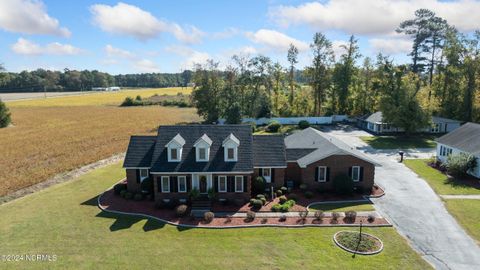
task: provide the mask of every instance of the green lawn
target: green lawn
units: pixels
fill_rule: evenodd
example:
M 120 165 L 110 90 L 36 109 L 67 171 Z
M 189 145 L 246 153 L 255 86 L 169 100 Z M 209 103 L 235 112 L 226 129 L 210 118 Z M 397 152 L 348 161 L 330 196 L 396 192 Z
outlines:
M 63 269 L 67 268 L 84 269 L 102 268 L 111 269 L 218 269 L 226 268 L 245 269 L 291 269 L 301 267 L 305 269 L 426 269 L 430 267 L 418 254 L 411 250 L 404 239 L 398 235 L 394 228 L 365 228 L 364 231 L 378 236 L 384 241 L 385 249 L 381 254 L 373 256 L 358 256 L 354 258 L 348 253 L 335 246 L 332 240 L 333 234 L 342 228 L 309 228 L 295 229 L 269 228 L 212 230 L 208 229 L 183 229 L 146 219 L 103 213 L 96 205 L 97 195 L 123 177 L 124 173 L 119 163 L 87 174 L 74 181 L 58 185 L 37 193 L 0 206 L 0 254 L 55 254 L 59 259 L 55 262 L 0 262 L 3 268 L 19 269 L 24 268 L 51 269 Z
M 400 136 L 364 136 L 360 137 L 362 140 L 371 146 L 376 149 L 402 149 L 425 148 L 436 148 L 436 143 L 433 136 L 423 136 L 415 135 L 410 137 Z
M 416 173 L 422 178 L 427 181 L 432 188 L 437 194 L 444 195 L 459 195 L 480 194 L 480 189 L 474 186 L 475 183 L 464 181 L 463 180 L 449 179 L 446 175 L 431 167 L 427 165 L 426 160 L 422 159 L 408 159 L 404 161 L 404 164 Z
M 351 211 L 374 211 L 375 209 L 372 203 L 364 202 L 354 202 L 352 203 L 327 203 L 317 204 L 310 207 L 311 210 L 336 211 L 338 212 Z
M 480 200 L 468 200 L 452 199 L 450 200 L 445 200 L 445 203 L 448 210 L 466 230 L 480 245 Z

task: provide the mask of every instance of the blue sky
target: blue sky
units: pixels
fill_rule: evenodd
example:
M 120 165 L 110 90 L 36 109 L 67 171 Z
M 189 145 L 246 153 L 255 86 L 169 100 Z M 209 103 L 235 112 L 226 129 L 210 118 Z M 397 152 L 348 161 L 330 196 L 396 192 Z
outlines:
M 310 63 L 309 44 L 316 30 L 325 33 L 332 42 L 337 56 L 342 52 L 340 46 L 352 33 L 358 37 L 362 55 L 373 57 L 380 51 L 392 56 L 398 63 L 408 61 L 406 55 L 411 45 L 409 38 L 395 34 L 394 30 L 398 23 L 413 16 L 414 10 L 422 7 L 431 9 L 467 34 L 480 26 L 480 2 L 473 0 L 445 1 L 433 0 L 380 0 L 364 1 L 360 0 L 294 1 L 269 0 L 213 1 L 112 1 L 92 0 L 72 1 L 48 0 L 1 0 L 0 5 L 0 61 L 10 71 L 32 70 L 37 68 L 58 69 L 95 69 L 112 73 L 163 72 L 177 72 L 185 68 L 191 68 L 194 63 L 202 63 L 209 59 L 220 61 L 222 67 L 227 66 L 233 54 L 263 54 L 286 65 L 286 51 L 289 43 L 293 43 L 300 48 L 300 68 Z

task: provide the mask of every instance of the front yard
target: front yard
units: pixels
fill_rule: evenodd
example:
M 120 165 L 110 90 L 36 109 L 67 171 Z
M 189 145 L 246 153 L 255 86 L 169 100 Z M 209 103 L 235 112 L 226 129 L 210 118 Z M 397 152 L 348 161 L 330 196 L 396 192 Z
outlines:
M 423 159 L 408 159 L 403 162 L 406 166 L 416 173 L 428 183 L 437 194 L 444 195 L 463 195 L 480 194 L 480 186 L 478 181 L 472 180 L 464 180 L 449 178 L 443 173 L 432 167 L 428 166 L 427 160 Z
M 409 137 L 403 136 L 361 136 L 360 139 L 372 147 L 376 149 L 403 149 L 426 148 L 436 148 L 435 136 L 419 135 L 414 135 Z
M 449 200 L 445 200 L 445 204 L 448 210 L 457 220 L 474 239 L 480 244 L 480 200 L 468 199 L 451 199 Z
M 64 268 L 89 269 L 100 267 L 109 269 L 121 268 L 132 269 L 158 268 L 167 269 L 214 269 L 234 267 L 240 269 L 288 269 L 300 266 L 305 269 L 351 269 L 355 268 L 372 269 L 426 269 L 431 267 L 423 259 L 408 246 L 406 241 L 392 228 L 365 228 L 364 232 L 373 234 L 381 238 L 385 245 L 384 252 L 374 256 L 358 256 L 354 258 L 348 253 L 335 246 L 331 238 L 341 228 L 305 228 L 297 229 L 275 228 L 226 229 L 222 230 L 202 229 L 185 229 L 142 218 L 104 213 L 97 206 L 97 195 L 125 176 L 119 163 L 87 174 L 74 181 L 58 185 L 37 193 L 0 206 L 0 232 L 1 254 L 44 254 L 57 255 L 58 259 L 54 262 L 2 262 L 2 267 L 13 268 L 66 269 Z

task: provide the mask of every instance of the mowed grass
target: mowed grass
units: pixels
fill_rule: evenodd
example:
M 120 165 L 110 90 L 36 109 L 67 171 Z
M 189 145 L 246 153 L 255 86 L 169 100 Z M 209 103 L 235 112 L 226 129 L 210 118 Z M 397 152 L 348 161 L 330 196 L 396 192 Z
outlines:
M 395 228 L 363 228 L 364 232 L 373 234 L 381 238 L 385 245 L 384 251 L 378 255 L 355 257 L 335 246 L 332 240 L 334 234 L 342 228 L 313 228 L 291 229 L 285 228 L 261 228 L 216 230 L 208 229 L 182 229 L 151 220 L 121 215 L 103 213 L 96 205 L 97 195 L 123 177 L 125 172 L 116 164 L 87 174 L 74 181 L 61 184 L 12 202 L 0 206 L 0 254 L 55 254 L 59 259 L 55 262 L 4 262 L 2 267 L 17 269 L 92 269 L 96 268 L 107 269 L 228 269 L 233 267 L 237 269 L 294 269 L 300 267 L 304 269 L 430 269 L 429 265 L 407 245 L 406 241 L 396 233 Z
M 343 203 L 321 203 L 313 205 L 308 209 L 313 210 L 319 210 L 331 212 L 332 211 L 344 212 L 345 211 L 374 211 L 375 209 L 373 204 L 369 202 L 347 202 Z
M 454 179 L 449 179 L 446 175 L 435 169 L 427 165 L 427 160 L 423 159 L 408 159 L 404 160 L 404 164 L 427 182 L 437 194 L 444 195 L 459 195 L 480 194 L 480 189 L 475 186 L 475 183 L 464 180 Z
M 145 98 L 149 97 L 155 94 L 162 95 L 176 95 L 179 93 L 190 94 L 192 90 L 191 86 L 183 88 L 179 87 L 173 87 L 171 88 L 161 88 L 129 90 L 123 90 L 116 92 L 105 92 L 86 94 L 75 96 L 69 96 L 55 97 L 44 99 L 35 99 L 29 100 L 11 101 L 6 104 L 10 107 L 47 107 L 70 106 L 81 106 L 108 105 L 117 106 L 121 104 L 125 97 L 130 96 L 134 98 L 139 95 Z
M 0 197 L 11 192 L 43 181 L 59 173 L 65 172 L 125 151 L 128 145 L 129 136 L 136 134 L 140 135 L 155 134 L 158 126 L 162 124 L 174 124 L 184 122 L 200 121 L 193 108 L 184 108 L 153 106 L 143 107 L 131 107 L 105 106 L 104 104 L 117 100 L 123 100 L 120 95 L 131 95 L 137 91 L 128 91 L 128 93 L 121 93 L 113 92 L 71 97 L 63 97 L 41 100 L 21 101 L 22 106 L 12 106 L 8 102 L 12 115 L 13 127 L 0 129 Z M 176 93 L 180 89 L 172 88 L 150 90 L 149 95 L 156 91 L 160 93 Z M 42 102 L 50 106 L 33 106 Z M 93 97 L 103 97 L 100 101 Z M 70 103 L 77 104 L 70 107 Z M 84 106 L 78 104 L 89 104 Z
M 480 244 L 480 200 L 466 199 L 465 200 L 459 199 L 452 199 L 450 200 L 445 200 L 445 204 L 448 210 L 456 219 L 476 241 Z
M 400 136 L 361 136 L 360 139 L 376 149 L 405 149 L 428 148 L 436 148 L 436 143 L 433 136 L 415 135 L 410 137 Z

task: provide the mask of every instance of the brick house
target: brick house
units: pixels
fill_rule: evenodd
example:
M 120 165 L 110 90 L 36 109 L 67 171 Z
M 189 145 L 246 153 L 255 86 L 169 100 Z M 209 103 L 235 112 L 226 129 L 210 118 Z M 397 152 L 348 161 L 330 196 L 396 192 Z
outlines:
M 358 151 L 339 141 L 313 128 L 303 130 L 286 137 L 282 135 L 253 135 L 250 125 L 178 125 L 176 126 L 159 126 L 158 136 L 132 136 L 128 148 L 124 163 L 127 179 L 127 190 L 140 193 L 144 179 L 153 179 L 154 197 L 156 201 L 161 200 L 167 201 L 171 199 L 186 200 L 190 191 L 195 188 L 202 194 L 208 194 L 208 190 L 213 190 L 219 199 L 224 198 L 248 201 L 251 196 L 251 184 L 254 177 L 263 176 L 268 187 L 295 186 L 305 182 L 311 189 L 319 188 L 332 189 L 331 179 L 336 175 L 342 173 L 350 175 L 357 186 L 370 190 L 374 180 L 374 171 L 376 163 Z

